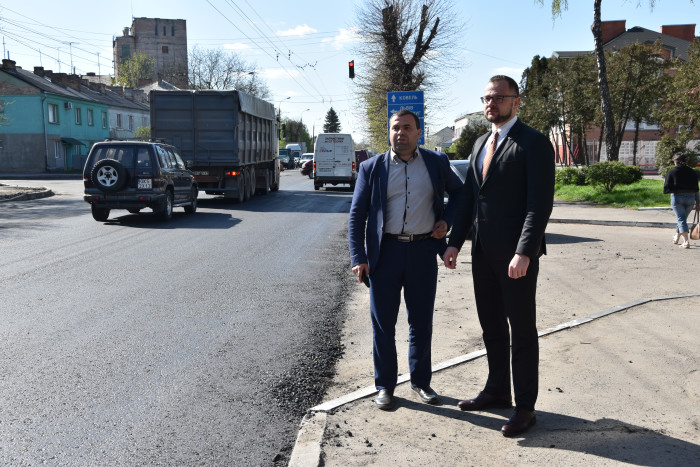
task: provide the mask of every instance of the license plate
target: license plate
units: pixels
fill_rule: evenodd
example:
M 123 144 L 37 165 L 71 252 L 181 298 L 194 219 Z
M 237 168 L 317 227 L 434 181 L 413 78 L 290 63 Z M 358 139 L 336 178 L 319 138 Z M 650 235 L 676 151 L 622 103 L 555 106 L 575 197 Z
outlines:
M 152 187 L 152 179 L 148 178 L 146 179 L 137 179 L 138 189 L 151 189 Z
M 195 170 L 194 175 L 199 176 L 208 176 L 209 174 L 209 172 L 207 171 L 196 171 Z

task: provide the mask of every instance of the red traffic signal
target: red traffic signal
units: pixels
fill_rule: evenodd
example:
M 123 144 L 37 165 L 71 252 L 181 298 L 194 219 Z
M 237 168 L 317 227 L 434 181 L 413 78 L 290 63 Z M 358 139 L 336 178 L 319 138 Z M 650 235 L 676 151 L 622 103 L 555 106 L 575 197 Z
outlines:
M 354 60 L 349 62 L 349 78 L 353 79 L 355 76 L 354 64 Z

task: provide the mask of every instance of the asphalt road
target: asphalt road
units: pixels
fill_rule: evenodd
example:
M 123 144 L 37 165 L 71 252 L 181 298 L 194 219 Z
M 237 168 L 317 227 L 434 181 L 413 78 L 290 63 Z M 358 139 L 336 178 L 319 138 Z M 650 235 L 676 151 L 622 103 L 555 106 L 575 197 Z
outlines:
M 107 223 L 94 222 L 82 197 L 81 180 L 4 182 L 10 184 L 50 187 L 57 195 L 39 200 L 0 203 L 0 465 L 194 465 L 285 465 L 304 411 L 320 401 L 340 351 L 340 331 L 346 287 L 350 283 L 345 232 L 351 193 L 344 189 L 314 192 L 311 180 L 292 170 L 283 174 L 280 191 L 239 204 L 204 195 L 194 216 L 178 208 L 171 222 L 161 223 L 148 214 L 134 215 L 115 210 Z

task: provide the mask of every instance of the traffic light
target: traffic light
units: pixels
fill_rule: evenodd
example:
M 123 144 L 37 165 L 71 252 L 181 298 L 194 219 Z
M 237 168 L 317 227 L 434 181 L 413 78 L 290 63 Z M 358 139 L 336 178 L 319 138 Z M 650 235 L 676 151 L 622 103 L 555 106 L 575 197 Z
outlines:
M 354 60 L 349 62 L 349 78 L 353 79 L 355 76 L 354 64 Z

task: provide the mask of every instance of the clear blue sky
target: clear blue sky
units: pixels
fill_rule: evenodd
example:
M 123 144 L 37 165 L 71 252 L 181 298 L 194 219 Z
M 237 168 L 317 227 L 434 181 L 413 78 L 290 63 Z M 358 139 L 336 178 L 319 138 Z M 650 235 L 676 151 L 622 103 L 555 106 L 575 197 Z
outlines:
M 266 80 L 272 92 L 271 102 L 281 106 L 283 116 L 302 118 L 311 131 L 318 134 L 330 105 L 338 112 L 343 129 L 361 139 L 363 126 L 362 115 L 358 110 L 353 86 L 347 75 L 347 62 L 354 59 L 357 74 L 363 73 L 362 58 L 354 51 L 358 40 L 352 33 L 360 0 L 342 2 L 311 0 L 296 1 L 210 0 L 169 1 L 157 0 L 90 2 L 34 0 L 0 1 L 0 34 L 3 40 L 3 52 L 27 70 L 41 65 L 54 71 L 70 72 L 71 62 L 79 74 L 90 72 L 112 73 L 112 39 L 131 24 L 132 17 L 155 17 L 187 20 L 189 47 L 228 48 L 256 65 L 256 69 Z M 508 74 L 518 81 L 534 55 L 551 57 L 552 51 L 593 50 L 593 39 L 590 30 L 593 13 L 593 0 L 569 0 L 569 9 L 553 22 L 549 0 L 542 7 L 533 0 L 502 0 L 496 3 L 477 0 L 455 0 L 455 11 L 466 26 L 462 39 L 454 44 L 459 70 L 449 77 L 449 85 L 442 102 L 430 101 L 426 123 L 428 134 L 452 125 L 460 115 L 481 110 L 479 98 L 489 77 L 495 74 Z M 603 0 L 602 20 L 626 20 L 626 27 L 641 26 L 658 32 L 660 25 L 700 23 L 700 3 L 687 0 L 657 0 L 655 8 L 650 10 L 648 0 Z M 696 35 L 700 35 L 700 26 L 696 26 Z

